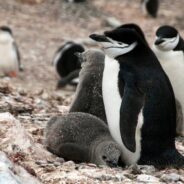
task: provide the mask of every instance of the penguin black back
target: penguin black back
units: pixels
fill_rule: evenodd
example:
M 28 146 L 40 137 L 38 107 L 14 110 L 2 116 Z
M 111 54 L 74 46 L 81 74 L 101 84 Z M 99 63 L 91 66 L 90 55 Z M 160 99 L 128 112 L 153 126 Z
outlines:
M 78 52 L 83 52 L 84 50 L 83 46 L 75 43 L 73 42 L 67 42 L 67 43 L 60 47 L 56 53 L 57 53 L 56 56 L 54 60 L 56 67 L 56 69 L 60 77 L 64 77 L 68 75 L 70 72 L 81 68 L 80 63 L 78 60 L 77 56 L 73 53 Z M 58 54 L 60 54 L 59 56 L 57 59 Z
M 59 88 L 63 87 L 68 84 L 76 85 L 78 83 L 71 81 L 77 78 L 78 78 L 81 67 L 81 65 L 79 61 L 77 56 L 75 54 L 76 52 L 80 52 L 79 53 L 84 51 L 84 47 L 82 45 L 72 42 L 68 42 L 61 46 L 56 53 L 54 58 L 53 63 L 55 66 L 56 70 L 60 77 L 61 78 L 58 83 L 57 86 Z

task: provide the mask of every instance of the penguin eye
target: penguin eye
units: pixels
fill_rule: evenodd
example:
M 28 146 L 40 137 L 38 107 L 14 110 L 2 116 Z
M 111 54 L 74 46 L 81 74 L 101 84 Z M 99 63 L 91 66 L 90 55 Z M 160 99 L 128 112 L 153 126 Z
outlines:
M 104 160 L 108 159 L 107 158 L 107 157 L 103 155 L 102 158 Z
M 122 45 L 122 43 L 120 42 L 117 43 L 120 45 Z

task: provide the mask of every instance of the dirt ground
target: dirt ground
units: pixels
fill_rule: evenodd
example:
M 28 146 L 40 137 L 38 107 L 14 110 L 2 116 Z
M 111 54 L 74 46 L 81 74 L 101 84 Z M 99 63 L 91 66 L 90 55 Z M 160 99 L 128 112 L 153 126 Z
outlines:
M 112 29 L 107 25 L 106 20 L 109 17 L 115 17 L 123 23 L 128 23 L 132 22 L 136 23 L 142 27 L 149 42 L 152 46 L 155 31 L 160 25 L 167 24 L 176 26 L 184 37 L 184 22 L 182 19 L 184 16 L 184 8 L 182 0 L 162 0 L 161 3 L 158 18 L 154 19 L 144 16 L 141 10 L 140 1 L 128 0 L 90 0 L 86 3 L 78 4 L 66 3 L 62 0 L 45 0 L 42 4 L 35 5 L 21 4 L 14 0 L 5 1 L 0 0 L 0 25 L 7 25 L 12 28 L 17 43 L 21 54 L 21 60 L 25 68 L 24 72 L 21 72 L 18 78 L 10 79 L 0 79 L 0 93 L 1 105 L 0 112 L 4 112 L 9 111 L 20 121 L 25 129 L 35 142 L 41 145 L 43 138 L 43 129 L 50 116 L 55 114 L 67 112 L 68 106 L 70 104 L 74 91 L 64 89 L 59 91 L 55 91 L 57 80 L 57 76 L 55 70 L 51 64 L 55 52 L 65 41 L 72 40 L 83 43 L 88 40 L 88 36 L 92 33 Z M 31 174 L 36 176 L 41 183 L 123 183 L 150 183 L 146 180 L 138 178 L 140 174 L 146 174 L 154 177 L 151 183 L 184 183 L 184 170 L 167 169 L 161 172 L 153 169 L 150 173 L 150 168 L 145 171 L 142 169 L 129 168 L 128 170 L 104 168 L 98 168 L 93 165 L 76 165 L 72 162 L 59 167 L 53 160 L 48 163 L 48 159 L 43 157 L 44 162 L 38 162 L 31 153 L 18 163 L 25 168 L 30 168 L 33 170 L 27 169 Z M 162 178 L 163 174 L 168 175 L 173 173 L 179 176 L 179 180 L 169 180 Z M 184 154 L 184 140 L 178 137 L 177 145 L 179 150 Z M 4 151 L 12 158 L 12 154 L 3 147 L 0 146 L 0 150 Z M 85 44 L 86 49 L 92 46 Z M 0 142 L 4 137 L 0 136 Z

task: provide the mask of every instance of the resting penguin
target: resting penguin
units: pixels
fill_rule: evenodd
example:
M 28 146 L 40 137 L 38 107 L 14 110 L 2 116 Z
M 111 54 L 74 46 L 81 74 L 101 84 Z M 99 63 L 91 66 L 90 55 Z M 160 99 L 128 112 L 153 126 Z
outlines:
M 72 160 L 78 162 L 91 162 L 100 165 L 117 166 L 121 153 L 119 146 L 113 140 L 110 134 L 107 126 L 103 121 L 96 117 L 92 115 L 85 113 L 78 112 L 74 112 L 63 116 L 56 116 L 50 119 L 46 127 L 45 132 L 45 143 L 48 150 L 57 155 L 64 158 L 66 160 Z
M 14 40 L 12 31 L 9 27 L 5 26 L 1 26 L 0 29 L 0 76 L 5 76 L 16 77 L 19 71 L 23 70 L 23 66 L 21 64 L 20 59 L 20 55 L 15 40 Z
M 53 63 L 56 69 L 56 71 L 60 77 L 61 78 L 59 82 L 58 83 L 58 88 L 63 87 L 68 84 L 70 84 L 77 85 L 78 81 L 78 78 L 77 80 L 81 67 L 79 60 L 78 62 L 78 57 L 74 54 L 77 52 L 83 52 L 84 50 L 83 46 L 79 44 L 72 42 L 67 42 L 57 50 L 57 51 L 54 58 Z
M 149 15 L 154 18 L 158 17 L 157 16 L 158 11 L 159 7 L 159 0 L 141 0 L 141 1 L 143 12 L 145 15 Z
M 184 92 L 184 88 L 183 84 L 184 80 L 184 41 L 176 29 L 173 27 L 165 25 L 166 26 L 161 26 L 156 32 L 156 37 L 153 49 L 163 68 L 170 80 L 174 91 L 176 100 L 177 100 L 181 107 L 182 113 L 182 117 L 181 121 L 177 122 L 177 129 L 176 127 L 177 134 L 184 136 Z
M 101 119 L 105 122 L 107 121 L 106 118 L 103 100 L 102 95 L 102 77 L 104 66 L 104 59 L 105 57 L 102 51 L 95 49 L 91 49 L 86 51 L 79 56 L 82 63 L 82 68 L 79 75 L 79 84 L 78 84 L 74 99 L 70 107 L 69 113 L 70 112 L 85 112 L 96 116 Z
M 161 67 L 159 62 L 152 51 L 135 30 L 124 28 L 107 31 L 103 35 L 93 34 L 90 37 L 101 44 L 106 55 L 105 58 L 105 64 L 102 83 L 102 91 L 107 120 L 110 132 L 115 141 L 120 145 L 122 152 L 122 160 L 128 165 L 135 163 L 153 165 L 157 167 L 164 167 L 169 166 L 180 167 L 184 166 L 184 159 L 178 152 L 175 147 L 175 139 L 176 117 L 175 101 L 173 91 L 169 80 Z

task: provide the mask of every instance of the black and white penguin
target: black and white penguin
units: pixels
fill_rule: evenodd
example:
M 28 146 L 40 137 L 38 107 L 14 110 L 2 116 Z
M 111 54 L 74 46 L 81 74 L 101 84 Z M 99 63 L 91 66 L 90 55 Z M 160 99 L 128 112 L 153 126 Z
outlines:
M 105 122 L 107 122 L 106 118 L 104 105 L 102 95 L 102 78 L 104 67 L 104 58 L 105 58 L 104 54 L 101 50 L 95 49 L 90 49 L 82 53 L 80 53 L 79 60 L 80 60 L 82 64 L 81 63 L 82 68 L 79 75 L 79 83 L 77 87 L 74 99 L 70 107 L 69 113 L 70 112 L 85 112 L 94 115 L 99 118 Z
M 81 65 L 79 61 L 77 56 L 74 54 L 77 52 L 82 52 L 84 51 L 84 47 L 82 45 L 72 42 L 67 42 L 57 50 L 57 51 L 54 58 L 53 63 L 56 69 L 56 71 L 60 77 L 61 78 L 59 82 L 58 83 L 58 88 L 63 87 L 68 84 L 78 85 L 78 77 L 81 67 Z
M 152 16 L 150 17 L 156 18 L 157 16 L 158 11 L 159 7 L 159 0 L 141 0 L 142 8 L 144 14 L 147 15 Z
M 175 95 L 176 100 L 180 103 L 182 111 L 183 116 L 182 121 L 177 122 L 177 129 L 176 127 L 177 134 L 184 136 L 184 95 L 183 91 L 184 91 L 183 85 L 184 77 L 184 41 L 177 30 L 173 27 L 172 26 L 164 25 L 159 28 L 156 32 L 156 37 L 155 42 L 153 46 L 153 51 L 154 51 L 162 66 L 164 70 L 168 76 L 171 82 Z
M 90 37 L 101 44 L 106 55 L 105 58 L 105 65 L 103 74 L 102 87 L 103 97 L 109 129 L 113 138 L 120 146 L 122 150 L 122 160 L 128 165 L 137 163 L 140 164 L 149 164 L 159 167 L 173 166 L 175 167 L 184 166 L 184 159 L 175 148 L 176 109 L 175 104 L 174 94 L 169 80 L 156 57 L 152 51 L 135 30 L 125 28 L 121 28 L 110 31 L 106 31 L 104 35 L 92 34 Z
M 0 29 L 0 76 L 5 76 L 16 77 L 18 73 L 18 72 L 23 70 L 23 66 L 21 64 L 20 60 L 20 56 L 17 45 L 13 37 L 13 35 L 12 31 L 9 27 L 5 26 L 1 26 Z
M 112 167 L 117 166 L 121 155 L 121 150 L 116 142 L 112 138 L 109 131 L 107 125 L 103 121 L 96 117 L 92 115 L 85 113 L 78 112 L 74 112 L 63 116 L 56 116 L 50 119 L 45 129 L 45 144 L 48 150 L 57 155 L 64 158 L 66 160 L 72 160 L 78 162 L 89 162 L 94 163 L 98 165 L 107 165 Z

